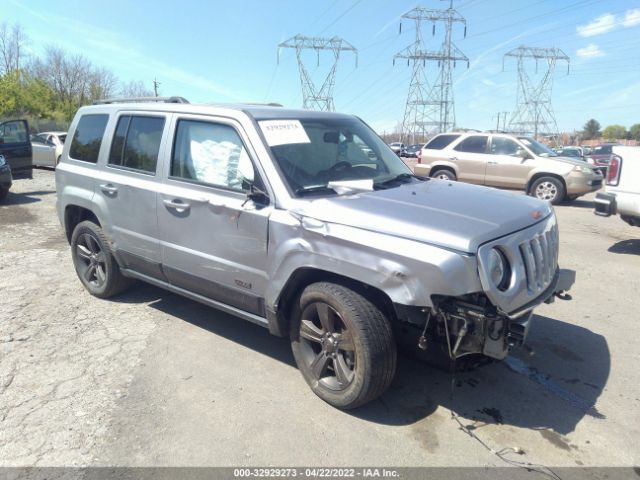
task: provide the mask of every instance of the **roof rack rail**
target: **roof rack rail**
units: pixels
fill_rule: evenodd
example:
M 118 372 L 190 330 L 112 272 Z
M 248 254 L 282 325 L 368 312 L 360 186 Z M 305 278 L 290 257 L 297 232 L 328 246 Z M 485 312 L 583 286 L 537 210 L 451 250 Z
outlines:
M 283 107 L 283 105 L 279 103 L 273 102 L 266 103 L 252 102 L 248 102 L 250 103 L 245 103 L 245 105 L 260 106 L 279 107 Z
M 172 96 L 170 97 L 122 97 L 110 98 L 98 100 L 93 102 L 93 105 L 109 104 L 118 103 L 140 103 L 147 102 L 168 103 L 187 104 L 190 102 L 183 97 L 177 96 Z

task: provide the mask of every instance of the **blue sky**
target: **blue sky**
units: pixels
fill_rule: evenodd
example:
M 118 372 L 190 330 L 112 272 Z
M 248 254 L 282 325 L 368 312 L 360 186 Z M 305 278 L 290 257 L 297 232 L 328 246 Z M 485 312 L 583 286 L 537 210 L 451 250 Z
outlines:
M 398 0 L 183 0 L 178 1 L 0 0 L 0 22 L 19 23 L 30 37 L 30 50 L 38 55 L 48 43 L 89 57 L 97 65 L 111 69 L 122 81 L 143 80 L 150 87 L 155 76 L 161 83 L 161 95 L 181 95 L 194 102 L 274 101 L 293 107 L 301 107 L 302 98 L 294 50 L 283 50 L 277 65 L 277 44 L 297 34 L 342 37 L 359 49 L 358 69 L 351 54 L 340 57 L 334 94 L 336 110 L 359 115 L 380 132 L 391 130 L 402 118 L 409 84 L 410 68 L 401 61 L 392 66 L 392 56 L 413 42 L 415 32 L 407 21 L 399 35 L 399 16 L 418 5 L 428 8 L 445 8 L 449 2 L 434 0 L 421 2 Z M 467 20 L 468 27 L 466 39 L 460 26 L 454 29 L 454 41 L 470 60 L 470 68 L 459 64 L 453 73 L 457 126 L 482 129 L 495 128 L 495 113 L 515 110 L 517 73 L 515 60 L 507 61 L 503 72 L 502 59 L 506 52 L 520 45 L 561 48 L 571 59 L 570 74 L 560 65 L 555 74 L 553 102 L 559 127 L 563 130 L 580 129 L 589 118 L 595 118 L 603 125 L 640 123 L 640 1 L 620 0 L 459 0 L 453 5 Z M 314 58 L 309 56 L 310 70 L 318 83 L 332 62 L 328 52 L 316 67 Z M 423 33 L 428 48 L 439 49 L 443 28 L 438 28 L 434 38 L 428 26 Z M 435 74 L 436 65 L 432 64 L 430 77 Z

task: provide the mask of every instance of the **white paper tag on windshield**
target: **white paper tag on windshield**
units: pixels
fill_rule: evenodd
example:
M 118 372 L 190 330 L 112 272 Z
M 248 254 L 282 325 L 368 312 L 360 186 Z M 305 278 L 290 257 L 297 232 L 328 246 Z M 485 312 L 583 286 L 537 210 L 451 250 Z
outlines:
M 310 143 L 310 139 L 299 120 L 265 120 L 258 122 L 269 146 L 274 146 L 288 144 Z

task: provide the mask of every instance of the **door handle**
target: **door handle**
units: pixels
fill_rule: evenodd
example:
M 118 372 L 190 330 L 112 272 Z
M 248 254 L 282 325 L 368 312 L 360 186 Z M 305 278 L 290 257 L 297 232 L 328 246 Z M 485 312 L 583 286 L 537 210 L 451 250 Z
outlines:
M 111 184 L 102 184 L 101 183 L 100 188 L 105 194 L 109 194 L 112 195 L 116 193 L 117 193 L 118 189 L 114 186 Z
M 448 158 L 450 159 L 449 160 L 453 161 L 457 161 L 457 157 L 453 156 Z
M 499 162 L 495 161 L 488 161 L 487 164 L 496 164 Z
M 182 213 L 188 211 L 190 208 L 190 204 L 189 204 L 178 199 L 173 199 L 175 200 L 163 200 L 163 202 L 166 208 L 168 208 L 175 209 L 178 213 Z

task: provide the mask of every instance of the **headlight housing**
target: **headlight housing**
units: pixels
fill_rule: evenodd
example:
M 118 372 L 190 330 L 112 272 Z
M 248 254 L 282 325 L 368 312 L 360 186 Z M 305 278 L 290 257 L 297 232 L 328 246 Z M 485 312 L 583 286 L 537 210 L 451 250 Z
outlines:
M 574 167 L 574 171 L 577 171 L 582 173 L 589 174 L 593 173 L 593 171 L 591 167 L 585 166 L 581 166 L 577 165 Z
M 492 283 L 501 291 L 506 291 L 509 286 L 511 275 L 511 271 L 510 266 L 504 254 L 498 248 L 494 248 L 490 251 L 488 259 L 489 260 L 488 269 L 488 273 Z

